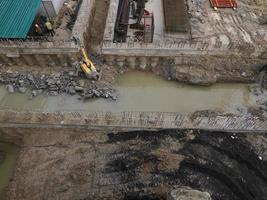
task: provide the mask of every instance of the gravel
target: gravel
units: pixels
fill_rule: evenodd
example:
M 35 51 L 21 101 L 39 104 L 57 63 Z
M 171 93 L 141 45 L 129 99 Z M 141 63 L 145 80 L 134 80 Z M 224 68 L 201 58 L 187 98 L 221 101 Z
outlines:
M 72 95 L 78 95 L 84 100 L 92 98 L 103 98 L 107 99 L 116 100 L 115 90 L 111 87 L 103 87 L 98 85 L 98 81 L 91 81 L 82 77 L 79 77 L 75 72 L 70 70 L 64 72 L 51 75 L 37 74 L 37 75 L 29 73 L 22 74 L 14 73 L 6 73 L 0 75 L 0 84 L 4 85 L 9 93 L 13 93 L 17 92 L 22 93 L 26 93 L 27 89 L 31 90 L 31 97 L 33 98 L 45 92 L 49 95 L 56 96 L 64 93 Z

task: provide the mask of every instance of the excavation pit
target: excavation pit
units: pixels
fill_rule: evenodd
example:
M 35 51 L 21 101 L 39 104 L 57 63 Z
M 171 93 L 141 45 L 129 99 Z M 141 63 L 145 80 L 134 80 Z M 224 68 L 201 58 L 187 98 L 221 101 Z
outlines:
M 13 94 L 9 94 L 4 88 L 1 89 L 0 98 L 0 109 L 24 111 L 28 110 L 56 112 L 59 111 L 73 111 L 108 112 L 141 111 L 150 112 L 176 112 L 184 114 L 192 113 L 199 110 L 214 110 L 222 112 L 235 113 L 241 110 L 245 111 L 247 107 L 256 106 L 255 98 L 253 96 L 248 90 L 248 86 L 245 84 L 217 84 L 209 87 L 203 86 L 193 86 L 166 80 L 150 73 L 142 72 L 130 72 L 119 76 L 116 81 L 114 86 L 117 91 L 118 100 L 114 101 L 96 98 L 84 101 L 79 100 L 78 96 L 62 95 L 54 97 L 42 94 L 32 99 L 29 99 L 31 93 L 21 94 L 17 93 Z
M 32 200 L 37 199 L 92 199 L 99 200 L 103 199 L 120 200 L 142 199 L 165 200 L 170 199 L 170 195 L 181 190 L 183 195 L 187 194 L 194 199 L 199 200 L 199 192 L 216 199 L 237 200 L 256 197 L 260 199 L 266 195 L 266 175 L 267 171 L 266 154 L 266 136 L 258 134 L 254 135 L 235 133 L 183 130 L 168 130 L 148 131 L 142 130 L 134 131 L 114 129 L 97 130 L 79 129 L 39 129 L 9 129 L 1 128 L 1 131 L 17 137 L 22 137 L 20 154 L 17 159 L 14 173 L 5 193 L 8 199 Z M 0 174 L 3 172 L 0 164 Z

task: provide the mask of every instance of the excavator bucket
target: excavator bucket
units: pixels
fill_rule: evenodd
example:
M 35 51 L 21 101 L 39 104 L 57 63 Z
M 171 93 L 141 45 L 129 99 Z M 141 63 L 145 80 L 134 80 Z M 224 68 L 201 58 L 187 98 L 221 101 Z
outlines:
M 87 54 L 84 48 L 82 47 L 81 47 L 82 61 L 80 65 L 81 70 L 82 70 L 88 79 L 92 79 L 97 80 L 99 79 L 99 74 L 95 66 L 92 61 L 91 61 L 87 55 Z

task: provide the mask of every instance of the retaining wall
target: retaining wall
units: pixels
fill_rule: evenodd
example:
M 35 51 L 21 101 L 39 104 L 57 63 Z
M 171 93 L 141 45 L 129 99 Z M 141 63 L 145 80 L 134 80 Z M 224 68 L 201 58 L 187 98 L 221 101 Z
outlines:
M 0 51 L 0 64 L 5 65 L 16 65 L 39 66 L 55 66 L 59 65 L 64 66 L 72 65 L 78 59 L 79 55 L 79 48 L 74 42 L 70 40 L 71 41 L 64 41 L 60 42 L 56 41 L 50 42 L 34 42 L 6 41 L 2 41 Z
M 92 112 L 88 113 L 82 112 L 60 112 L 55 113 L 35 112 L 24 112 L 2 111 L 0 114 L 0 127 L 5 128 L 81 128 L 116 128 L 139 129 L 189 129 L 206 130 L 230 132 L 266 133 L 267 127 L 266 119 L 261 117 L 251 116 L 244 116 L 228 114 L 222 114 L 210 113 L 206 114 L 196 113 L 184 115 L 178 113 L 148 112 L 123 112 L 119 113 L 105 112 Z

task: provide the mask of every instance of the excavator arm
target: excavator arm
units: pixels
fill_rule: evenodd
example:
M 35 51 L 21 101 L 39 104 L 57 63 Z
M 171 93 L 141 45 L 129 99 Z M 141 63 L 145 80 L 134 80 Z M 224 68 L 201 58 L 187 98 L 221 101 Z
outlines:
M 82 56 L 82 62 L 80 63 L 80 67 L 81 69 L 84 73 L 88 79 L 93 79 L 98 80 L 99 78 L 99 73 L 98 73 L 96 68 L 92 61 L 91 61 L 87 55 L 86 51 L 85 51 L 84 47 L 81 47 L 80 49 Z

